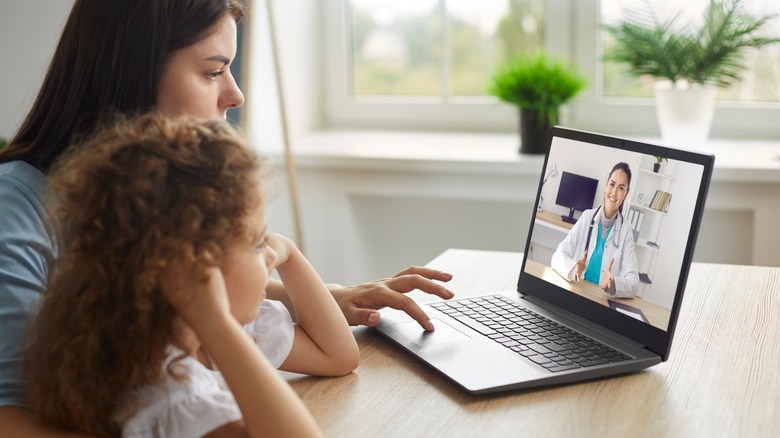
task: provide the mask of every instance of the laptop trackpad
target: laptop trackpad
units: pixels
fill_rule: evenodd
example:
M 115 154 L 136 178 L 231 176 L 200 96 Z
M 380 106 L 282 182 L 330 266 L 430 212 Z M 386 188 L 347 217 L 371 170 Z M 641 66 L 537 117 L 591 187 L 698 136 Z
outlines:
M 423 346 L 432 343 L 436 343 L 456 341 L 470 339 L 470 337 L 449 325 L 443 321 L 436 319 L 431 319 L 436 329 L 432 332 L 424 331 L 417 321 L 410 322 L 391 325 L 391 328 L 404 336 L 418 345 Z

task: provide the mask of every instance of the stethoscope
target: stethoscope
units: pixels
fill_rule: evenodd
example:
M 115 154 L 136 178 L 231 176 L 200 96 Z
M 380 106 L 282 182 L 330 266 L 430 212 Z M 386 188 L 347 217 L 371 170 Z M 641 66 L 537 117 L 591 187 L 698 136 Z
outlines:
M 619 239 L 615 237 L 617 235 L 618 237 L 621 231 L 624 218 L 623 217 L 622 212 L 618 211 L 620 222 L 620 226 L 617 226 L 617 219 L 615 225 L 615 230 L 614 230 L 617 234 L 612 233 L 612 244 L 615 249 L 619 249 Z M 585 251 L 589 250 L 589 245 L 591 238 L 593 228 L 596 223 L 598 216 L 599 211 L 603 208 L 599 206 L 594 214 L 594 215 L 589 226 L 588 235 L 586 242 Z

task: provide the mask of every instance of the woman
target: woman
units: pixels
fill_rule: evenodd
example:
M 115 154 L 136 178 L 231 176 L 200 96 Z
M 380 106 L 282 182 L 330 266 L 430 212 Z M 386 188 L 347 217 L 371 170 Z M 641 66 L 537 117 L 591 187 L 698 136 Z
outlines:
M 612 168 L 606 183 L 603 205 L 597 208 L 584 211 L 565 239 L 561 242 L 552 257 L 552 268 L 565 278 L 571 281 L 585 280 L 600 285 L 601 289 L 613 297 L 622 298 L 632 298 L 635 294 L 639 279 L 633 236 L 630 225 L 624 223 L 622 212 L 623 204 L 629 193 L 632 173 L 628 164 L 620 162 Z
M 243 105 L 244 99 L 229 70 L 236 53 L 236 27 L 243 14 L 243 5 L 237 0 L 76 0 L 67 21 L 40 91 L 30 111 L 12 140 L 0 153 L 0 329 L 0 429 L 9 436 L 46 435 L 46 431 L 30 417 L 22 399 L 24 385 L 17 375 L 21 342 L 34 307 L 46 289 L 47 264 L 57 253 L 44 225 L 47 210 L 43 201 L 47 173 L 53 162 L 76 140 L 88 136 L 102 123 L 118 113 L 130 115 L 156 110 L 168 115 L 188 115 L 200 118 L 224 118 L 228 109 Z M 418 288 L 446 299 L 454 294 L 430 280 L 449 281 L 451 275 L 430 269 L 411 267 L 390 278 L 352 287 L 329 286 L 348 322 L 373 326 L 379 323 L 378 307 L 389 306 L 406 311 L 429 331 L 433 328 L 426 314 L 404 293 Z M 286 291 L 280 281 L 272 281 L 267 290 L 269 298 L 285 301 Z

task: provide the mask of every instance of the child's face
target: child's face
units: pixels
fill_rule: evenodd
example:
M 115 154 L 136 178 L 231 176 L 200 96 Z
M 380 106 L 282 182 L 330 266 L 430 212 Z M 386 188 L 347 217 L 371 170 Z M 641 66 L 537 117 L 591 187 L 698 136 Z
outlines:
M 247 223 L 251 235 L 253 236 L 251 240 L 243 239 L 238 240 L 229 248 L 223 265 L 221 269 L 230 301 L 231 313 L 242 324 L 248 324 L 256 319 L 258 309 L 266 294 L 265 290 L 269 282 L 269 274 L 273 270 L 276 259 L 276 254 L 270 246 L 266 244 L 266 222 L 264 210 L 264 204 L 260 205 L 251 215 Z

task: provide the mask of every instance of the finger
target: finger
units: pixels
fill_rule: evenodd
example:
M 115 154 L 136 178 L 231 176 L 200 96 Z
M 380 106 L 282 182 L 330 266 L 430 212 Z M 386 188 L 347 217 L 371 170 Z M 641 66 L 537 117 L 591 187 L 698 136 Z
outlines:
M 609 267 L 608 266 L 607 271 L 611 271 L 612 268 L 614 263 L 614 258 L 612 258 L 610 262 Z
M 370 327 L 376 327 L 380 321 L 380 313 L 373 309 L 350 308 L 346 313 L 345 316 L 349 324 L 353 326 L 358 325 L 364 325 Z
M 454 293 L 443 286 L 428 279 L 419 274 L 406 274 L 406 275 L 395 277 L 384 281 L 385 286 L 394 291 L 404 293 L 414 290 L 420 290 L 426 293 L 438 296 L 444 299 L 448 299 L 453 297 Z
M 388 307 L 405 312 L 406 313 L 420 324 L 422 328 L 428 331 L 433 331 L 434 327 L 429 317 L 415 301 L 405 295 L 386 290 L 383 294 L 384 298 L 383 303 Z
M 397 273 L 394 277 L 399 277 L 407 275 L 419 275 L 428 279 L 441 281 L 446 282 L 452 280 L 452 274 L 448 273 L 438 270 L 426 267 L 422 267 L 412 266 L 401 271 Z

